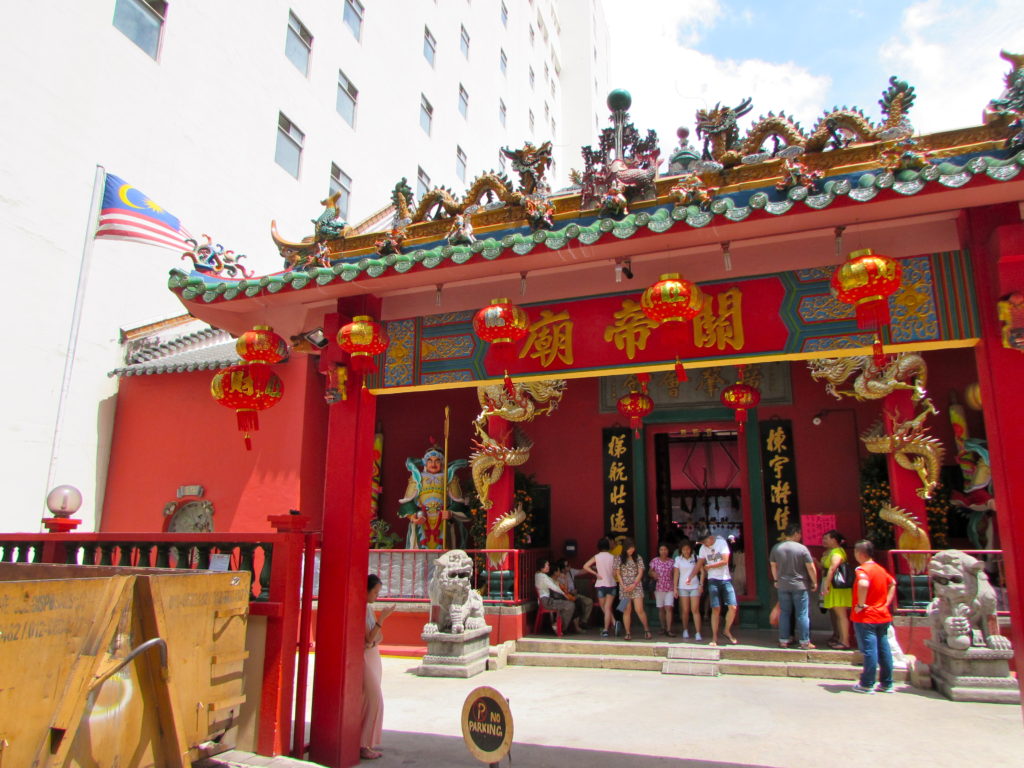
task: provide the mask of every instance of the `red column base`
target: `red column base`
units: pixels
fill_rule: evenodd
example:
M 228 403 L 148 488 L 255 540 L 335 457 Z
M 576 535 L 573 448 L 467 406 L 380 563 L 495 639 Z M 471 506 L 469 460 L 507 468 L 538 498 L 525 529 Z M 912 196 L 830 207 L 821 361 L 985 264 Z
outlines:
M 77 519 L 69 518 L 45 518 L 41 521 L 50 533 L 67 533 L 78 527 L 82 521 Z

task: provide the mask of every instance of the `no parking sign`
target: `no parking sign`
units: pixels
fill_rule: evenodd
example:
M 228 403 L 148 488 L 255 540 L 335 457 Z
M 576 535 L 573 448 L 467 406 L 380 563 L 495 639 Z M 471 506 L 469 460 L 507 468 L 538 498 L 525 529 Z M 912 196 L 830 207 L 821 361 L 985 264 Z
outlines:
M 508 753 L 511 747 L 513 736 L 513 723 L 508 701 L 497 691 L 491 687 L 483 686 L 475 689 L 468 695 L 463 707 L 461 721 L 463 736 L 469 750 L 475 758 L 490 765 L 497 765 Z

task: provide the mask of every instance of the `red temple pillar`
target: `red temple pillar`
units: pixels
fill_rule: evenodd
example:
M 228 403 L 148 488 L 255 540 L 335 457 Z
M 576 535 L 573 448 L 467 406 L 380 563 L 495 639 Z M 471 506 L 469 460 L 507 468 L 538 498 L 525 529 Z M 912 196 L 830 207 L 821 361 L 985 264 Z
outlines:
M 1024 380 L 1024 352 L 1003 347 L 997 309 L 998 297 L 1011 292 L 1024 290 L 1024 225 L 1020 224 L 1019 204 L 1009 203 L 965 211 L 960 218 L 961 241 L 970 249 L 981 328 L 981 340 L 976 349 L 978 373 L 993 477 L 998 533 L 1004 561 L 1012 623 L 1012 637 L 1017 673 L 1024 669 L 1024 474 L 1021 470 L 1024 465 L 1024 399 L 1021 395 L 1021 384 Z
M 332 768 L 347 768 L 359 763 L 366 594 L 369 555 L 370 505 L 373 469 L 373 442 L 375 431 L 375 397 L 357 381 L 350 381 L 348 398 L 330 406 L 327 438 L 320 578 L 316 640 L 317 656 L 314 677 L 309 758 Z M 337 353 L 335 337 L 339 326 L 358 313 L 379 317 L 380 301 L 371 297 L 339 301 L 339 315 L 327 315 L 324 326 L 332 350 Z
M 491 486 L 489 492 L 493 504 L 487 514 L 487 531 L 489 532 L 497 519 L 512 510 L 515 492 L 514 482 L 515 468 L 507 465 L 498 481 Z M 499 444 L 507 447 L 513 445 L 513 424 L 498 416 L 489 416 L 487 430 L 489 435 Z M 510 568 L 511 564 L 506 557 L 497 562 L 492 558 L 488 558 L 493 570 L 501 570 Z M 508 547 L 512 548 L 514 544 L 514 530 L 508 533 Z

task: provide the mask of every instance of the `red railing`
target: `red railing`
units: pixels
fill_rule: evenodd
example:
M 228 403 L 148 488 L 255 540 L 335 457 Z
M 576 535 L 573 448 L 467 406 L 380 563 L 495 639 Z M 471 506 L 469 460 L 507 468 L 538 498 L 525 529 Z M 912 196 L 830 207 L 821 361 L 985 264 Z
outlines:
M 924 614 L 933 597 L 932 583 L 928 576 L 928 565 L 933 555 L 942 550 L 901 550 L 895 549 L 887 553 L 888 568 L 898 583 L 893 613 L 900 615 L 919 615 Z M 1006 583 L 1005 563 L 1002 550 L 959 550 L 985 562 L 985 571 L 997 594 L 997 613 L 1001 616 L 1009 616 L 1005 587 Z
M 546 550 L 491 549 L 471 549 L 465 551 L 474 561 L 472 586 L 482 593 L 485 604 L 504 605 L 520 604 L 534 599 L 534 574 L 538 558 L 549 555 Z M 407 602 L 429 602 L 427 588 L 439 551 L 395 549 L 370 549 L 370 571 L 377 574 L 382 580 L 381 600 Z
M 311 588 L 302 589 L 304 564 L 309 582 L 312 578 L 312 553 L 318 545 L 319 534 L 301 531 L 302 519 L 282 514 L 271 519 L 280 532 L 216 534 L 138 533 L 53 533 L 0 534 L 0 563 L 46 563 L 190 569 L 206 569 L 219 565 L 217 555 L 226 555 L 225 568 L 250 572 L 252 579 L 251 616 L 266 616 L 267 626 L 264 647 L 263 680 L 257 727 L 257 750 L 266 756 L 289 753 L 293 723 L 304 725 L 309 641 L 313 596 Z M 300 674 L 296 675 L 297 654 Z

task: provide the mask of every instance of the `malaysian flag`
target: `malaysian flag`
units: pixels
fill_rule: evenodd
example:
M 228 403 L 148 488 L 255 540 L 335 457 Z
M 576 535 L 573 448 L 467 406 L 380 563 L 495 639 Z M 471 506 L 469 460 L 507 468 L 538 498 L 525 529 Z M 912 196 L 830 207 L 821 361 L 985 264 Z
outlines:
M 98 228 L 94 237 L 125 240 L 163 247 L 181 252 L 192 251 L 192 246 L 185 241 L 192 237 L 177 218 L 170 214 L 138 189 L 116 176 L 107 173 Z

